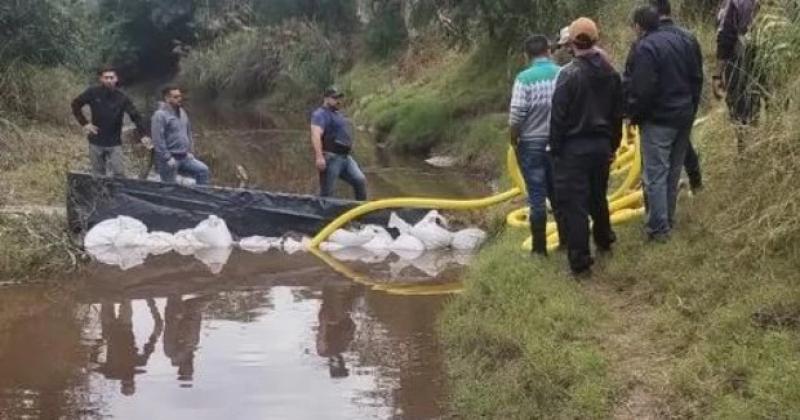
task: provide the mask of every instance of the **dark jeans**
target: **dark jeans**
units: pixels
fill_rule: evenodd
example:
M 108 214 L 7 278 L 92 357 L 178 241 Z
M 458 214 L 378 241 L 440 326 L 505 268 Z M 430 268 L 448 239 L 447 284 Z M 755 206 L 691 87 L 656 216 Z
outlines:
M 541 226 L 542 233 L 546 229 L 547 217 L 546 200 L 549 199 L 559 232 L 560 241 L 564 241 L 563 225 L 555 197 L 554 174 L 553 160 L 549 153 L 542 149 L 541 145 L 530 141 L 520 141 L 517 147 L 517 158 L 525 181 L 528 194 L 528 201 L 530 208 L 530 220 L 532 231 L 535 231 L 536 225 Z
M 684 166 L 692 189 L 702 186 L 702 174 L 698 155 L 691 141 L 689 141 L 686 152 L 686 158 L 685 156 Z
M 570 267 L 574 273 L 582 272 L 590 268 L 593 263 L 589 242 L 589 215 L 593 222 L 592 233 L 596 247 L 607 250 L 613 242 L 607 196 L 610 163 L 608 154 L 597 152 L 582 154 L 573 154 L 566 152 L 555 160 L 555 190 L 557 203 L 564 225 Z
M 169 183 L 175 183 L 178 174 L 185 176 L 194 178 L 197 185 L 206 185 L 209 183 L 210 173 L 208 166 L 201 161 L 193 157 L 186 157 L 179 159 L 176 158 L 177 166 L 173 167 L 169 166 L 165 160 L 158 163 L 158 171 L 162 182 Z
M 330 153 L 326 152 L 324 155 L 326 160 L 326 170 L 320 173 L 320 181 L 321 189 L 320 196 L 325 197 L 331 197 L 334 193 L 336 180 L 340 178 L 352 186 L 356 201 L 367 201 L 366 179 L 357 162 L 349 155 Z
M 651 124 L 643 124 L 641 127 L 644 168 L 643 179 L 647 201 L 646 231 L 650 236 L 670 234 L 674 222 L 677 200 L 679 180 L 686 158 L 687 149 L 690 143 L 691 125 L 681 129 Z

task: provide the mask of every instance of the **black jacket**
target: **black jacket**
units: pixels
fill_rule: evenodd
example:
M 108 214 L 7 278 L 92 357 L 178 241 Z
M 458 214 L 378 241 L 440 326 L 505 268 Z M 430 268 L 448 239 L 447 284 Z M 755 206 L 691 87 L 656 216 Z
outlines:
M 562 69 L 558 77 L 552 103 L 550 137 L 550 148 L 553 155 L 558 156 L 566 152 L 577 154 L 598 152 L 613 153 L 619 146 L 622 135 L 623 103 L 621 77 L 601 53 L 593 53 L 588 55 L 576 57 L 572 62 Z
M 633 123 L 639 124 L 647 122 L 680 128 L 692 123 L 699 107 L 703 84 L 703 58 L 699 43 L 691 33 L 673 24 L 671 20 L 663 20 L 659 29 L 646 34 L 634 45 L 626 65 L 626 110 Z
M 121 90 L 111 90 L 101 86 L 95 86 L 89 88 L 72 101 L 72 113 L 81 126 L 85 126 L 88 122 L 82 111 L 84 106 L 89 105 L 91 112 L 91 121 L 98 129 L 98 135 L 89 135 L 88 139 L 90 143 L 98 146 L 109 147 L 121 145 L 121 136 L 124 114 L 127 113 L 137 128 L 139 135 L 143 136 L 147 134 L 146 127 L 141 116 L 134 105 L 126 95 Z

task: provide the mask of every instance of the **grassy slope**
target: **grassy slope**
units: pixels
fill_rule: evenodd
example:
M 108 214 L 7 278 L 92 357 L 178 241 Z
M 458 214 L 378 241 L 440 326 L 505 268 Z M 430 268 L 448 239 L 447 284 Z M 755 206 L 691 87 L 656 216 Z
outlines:
M 523 233 L 503 233 L 483 254 L 466 279 L 466 292 L 452 301 L 441 322 L 453 384 L 453 411 L 465 418 L 795 418 L 800 415 L 800 298 L 796 278 L 800 264 L 798 238 L 797 142 L 796 102 L 787 101 L 787 109 L 775 109 L 764 118 L 765 123 L 747 134 L 752 147 L 745 156 L 735 156 L 734 133 L 719 102 L 705 106 L 712 119 L 695 132 L 694 140 L 703 158 L 707 190 L 697 198 L 681 197 L 678 229 L 672 242 L 661 247 L 643 243 L 638 223 L 618 228 L 619 243 L 613 257 L 601 263 L 594 278 L 586 284 L 575 284 L 566 274 L 565 255 L 557 254 L 542 264 L 517 249 Z M 624 26 L 614 25 L 605 28 L 614 40 L 605 46 L 618 58 L 625 52 Z M 713 30 L 700 26 L 700 38 L 708 55 L 712 51 Z M 794 81 L 785 97 L 795 97 L 800 86 Z M 627 4 L 614 5 L 621 15 Z

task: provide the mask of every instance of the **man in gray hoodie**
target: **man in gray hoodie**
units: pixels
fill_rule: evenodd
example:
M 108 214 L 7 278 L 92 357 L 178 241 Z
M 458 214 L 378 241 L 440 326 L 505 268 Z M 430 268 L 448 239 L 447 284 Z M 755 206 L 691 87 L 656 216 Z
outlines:
M 195 178 L 197 185 L 208 185 L 210 173 L 208 166 L 193 156 L 193 142 L 190 122 L 187 113 L 182 107 L 183 96 L 179 87 L 169 86 L 162 90 L 163 101 L 152 117 L 151 126 L 151 133 L 154 149 L 156 164 L 162 182 L 175 183 L 177 174 Z

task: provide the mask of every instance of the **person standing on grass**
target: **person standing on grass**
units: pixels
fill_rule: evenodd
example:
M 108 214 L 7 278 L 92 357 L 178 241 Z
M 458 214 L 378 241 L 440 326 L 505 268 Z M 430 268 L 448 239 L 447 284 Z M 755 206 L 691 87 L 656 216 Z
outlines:
M 367 201 L 366 177 L 351 154 L 353 143 L 353 134 L 352 125 L 340 111 L 344 95 L 334 87 L 329 87 L 323 93 L 323 105 L 313 112 L 311 119 L 311 139 L 314 152 L 316 167 L 319 173 L 321 190 L 320 197 L 331 197 L 334 193 L 336 180 L 340 178 L 352 186 L 357 201 Z
M 73 100 L 71 106 L 74 117 L 83 128 L 87 135 L 89 143 L 89 152 L 92 174 L 96 176 L 106 176 L 109 171 L 113 177 L 125 177 L 124 155 L 122 149 L 121 134 L 125 113 L 132 120 L 143 143 L 147 144 L 151 141 L 147 136 L 146 127 L 139 112 L 125 93 L 118 89 L 118 76 L 116 70 L 108 66 L 98 71 L 99 85 L 90 87 Z M 83 108 L 88 105 L 91 111 L 91 122 L 89 122 L 83 113 Z
M 704 80 L 703 65 L 703 58 L 701 46 L 696 37 L 688 30 L 675 24 L 672 18 L 672 8 L 669 0 L 650 0 L 650 4 L 658 11 L 660 19 L 659 30 L 671 31 L 686 38 L 687 42 L 690 44 L 694 59 L 692 63 L 694 68 L 692 72 L 695 75 L 692 79 L 693 87 L 693 92 L 696 96 L 696 105 L 699 106 Z M 688 177 L 690 189 L 694 195 L 703 189 L 702 177 L 699 157 L 690 139 L 687 148 L 685 161 L 683 165 Z M 695 109 L 695 118 L 697 113 Z
M 755 73 L 756 50 L 750 38 L 750 29 L 758 10 L 758 0 L 722 0 L 718 14 L 717 49 L 718 64 L 716 73 L 713 77 L 714 95 L 720 98 L 724 95 L 731 118 L 737 126 L 737 148 L 740 153 L 744 150 L 743 128 L 756 122 L 759 116 L 761 105 L 761 94 L 759 85 L 764 83 Z
M 607 195 L 610 164 L 622 139 L 623 95 L 620 75 L 609 62 L 608 58 L 596 45 L 599 40 L 599 32 L 594 21 L 581 17 L 570 25 L 570 42 L 576 58 L 560 71 L 553 96 L 549 142 L 554 159 L 556 206 L 562 214 L 566 236 L 562 241 L 566 241 L 570 269 L 576 277 L 589 276 L 594 262 L 589 245 L 589 215 L 593 222 L 592 231 L 595 243 L 599 250 L 610 252 L 613 241 Z
M 178 175 L 193 177 L 198 185 L 208 185 L 210 177 L 210 171 L 207 165 L 193 156 L 194 146 L 191 125 L 188 115 L 183 107 L 183 97 L 181 89 L 175 86 L 167 86 L 162 91 L 163 102 L 159 102 L 159 107 L 152 116 L 151 127 L 156 164 L 162 182 L 175 183 Z
M 647 203 L 647 212 L 645 229 L 649 240 L 664 242 L 668 240 L 674 225 L 679 182 L 691 136 L 692 127 L 699 105 L 703 77 L 698 48 L 691 38 L 674 28 L 662 28 L 658 11 L 649 5 L 637 8 L 633 15 L 633 26 L 639 38 L 630 58 L 630 76 L 627 108 L 633 125 L 640 125 L 644 172 L 643 180 Z
M 549 41 L 544 35 L 532 35 L 525 40 L 524 46 L 526 57 L 530 63 L 529 67 L 518 75 L 514 83 L 509 113 L 511 144 L 515 147 L 527 188 L 530 211 L 530 225 L 533 241 L 532 253 L 547 256 L 547 237 L 546 233 L 547 217 L 546 199 L 555 204 L 552 161 L 546 148 L 550 134 L 550 115 L 552 98 L 556 78 L 560 69 L 551 59 Z

